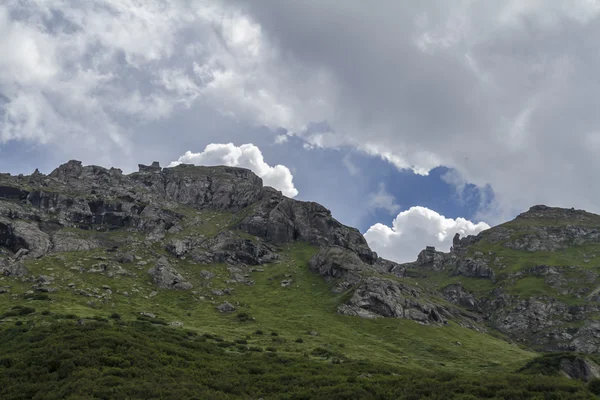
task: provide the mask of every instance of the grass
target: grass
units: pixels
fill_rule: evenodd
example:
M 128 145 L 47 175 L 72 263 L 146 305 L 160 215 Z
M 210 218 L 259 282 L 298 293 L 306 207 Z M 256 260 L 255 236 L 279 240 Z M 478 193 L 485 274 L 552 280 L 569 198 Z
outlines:
M 309 347 L 302 355 L 282 354 L 274 345 L 263 348 L 225 340 L 213 334 L 199 335 L 194 331 L 155 326 L 148 322 L 131 322 L 88 320 L 83 325 L 59 315 L 48 315 L 34 323 L 0 327 L 0 398 L 7 399 L 233 399 L 239 398 L 254 399 L 386 399 L 391 398 L 414 399 L 471 399 L 478 398 L 501 399 L 585 399 L 594 398 L 589 385 L 563 378 L 510 373 L 483 375 L 412 369 L 402 365 L 394 366 L 348 359 L 338 352 L 322 347 Z
M 0 296 L 0 398 L 294 398 L 537 398 L 590 398 L 585 384 L 514 372 L 536 359 L 537 354 L 492 336 L 450 323 L 444 326 L 425 326 L 409 320 L 381 318 L 365 319 L 340 315 L 335 311 L 352 293 L 332 294 L 331 289 L 335 282 L 326 283 L 322 277 L 309 271 L 308 262 L 317 249 L 304 243 L 296 243 L 279 247 L 280 260 L 248 273 L 253 285 L 229 282 L 230 274 L 225 264 L 202 265 L 171 258 L 172 264 L 194 287 L 191 291 L 158 290 L 147 273 L 156 258 L 167 253 L 159 243 L 145 244 L 141 236 L 124 231 L 83 233 L 121 244 L 119 251 L 131 251 L 138 258 L 132 263 L 122 265 L 129 275 L 85 272 L 98 263 L 115 265 L 114 254 L 101 249 L 57 254 L 26 262 L 31 274 L 53 276 L 56 291 L 42 295 L 30 294 L 32 282 L 0 276 L 0 286 L 10 286 L 10 292 Z M 246 215 L 179 208 L 175 211 L 186 217 L 185 231 L 167 237 L 195 234 L 210 237 L 233 227 Z M 439 289 L 451 283 L 460 283 L 476 294 L 489 293 L 494 285 L 488 280 L 449 276 L 447 272 L 415 271 L 402 281 L 428 289 Z M 543 279 L 525 277 L 514 284 L 515 291 L 536 296 Z M 226 300 L 237 308 L 233 313 L 220 313 L 215 307 Z M 199 273 L 206 269 L 216 274 L 209 286 Z M 504 252 L 503 258 L 528 263 L 516 254 Z M 233 288 L 230 295 L 216 296 L 213 289 Z M 292 279 L 290 287 L 280 286 L 283 279 Z M 79 318 L 87 319 L 82 326 L 75 323 Z M 153 313 L 155 317 L 143 317 L 140 313 Z
M 338 315 L 335 309 L 348 295 L 334 295 L 322 277 L 309 271 L 308 260 L 317 249 L 299 242 L 280 249 L 281 262 L 263 266 L 264 272 L 252 272 L 250 278 L 257 283 L 251 286 L 228 283 L 229 275 L 226 265 L 200 265 L 181 260 L 172 265 L 195 286 L 191 291 L 158 290 L 151 282 L 147 273 L 157 249 L 139 247 L 133 252 L 149 265 L 138 266 L 136 262 L 122 266 L 134 276 L 116 276 L 111 278 L 102 273 L 78 272 L 73 265 L 86 270 L 98 263 L 111 263 L 110 256 L 100 249 L 89 251 L 65 253 L 29 262 L 27 266 L 33 275 L 56 275 L 54 285 L 63 288 L 48 295 L 49 300 L 32 300 L 25 295 L 31 288 L 31 284 L 7 278 L 0 280 L 0 285 L 11 285 L 11 294 L 0 295 L 0 313 L 19 305 L 33 305 L 39 312 L 46 311 L 56 314 L 70 314 L 90 318 L 96 316 L 108 318 L 115 312 L 125 321 L 135 321 L 142 312 L 150 312 L 167 324 L 178 321 L 187 329 L 200 333 L 210 332 L 231 341 L 245 337 L 254 331 L 278 332 L 278 340 L 274 342 L 270 335 L 257 336 L 252 345 L 264 347 L 275 346 L 279 354 L 302 355 L 308 348 L 320 347 L 341 352 L 348 358 L 421 369 L 439 368 L 451 371 L 473 370 L 481 373 L 512 370 L 535 355 L 501 340 L 452 324 L 441 327 L 424 326 L 408 320 L 392 319 L 380 319 L 370 320 Z M 238 308 L 234 314 L 221 314 L 215 306 L 227 300 Z M 216 274 L 211 287 L 204 287 L 199 272 L 206 269 Z M 222 289 L 232 287 L 232 294 L 220 297 L 212 294 L 212 289 Z M 290 276 L 293 282 L 289 288 L 281 287 L 280 282 Z M 102 298 L 83 296 L 77 292 L 83 290 Z M 112 294 L 108 295 L 103 286 L 109 286 Z M 312 331 L 318 332 L 317 336 L 308 335 Z M 96 258 L 109 257 L 105 262 Z M 75 285 L 72 289 L 67 288 L 68 283 Z

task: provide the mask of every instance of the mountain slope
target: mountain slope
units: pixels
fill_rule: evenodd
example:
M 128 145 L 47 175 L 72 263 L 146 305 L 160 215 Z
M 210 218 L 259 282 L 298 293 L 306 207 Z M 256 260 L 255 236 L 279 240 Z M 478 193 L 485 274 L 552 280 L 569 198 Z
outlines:
M 600 344 L 598 319 L 600 308 L 598 292 L 600 288 L 600 216 L 578 210 L 535 206 L 514 220 L 485 231 L 475 237 L 456 238 L 452 252 L 445 254 L 428 249 L 422 252 L 418 261 L 407 266 L 415 282 L 436 289 L 448 300 L 480 314 L 489 326 L 537 349 L 549 351 L 574 351 L 597 354 Z
M 0 327 L 4 340 L 0 341 L 0 394 L 4 398 L 112 398 L 181 398 L 196 393 L 197 398 L 270 397 L 308 398 L 323 397 L 382 397 L 446 398 L 442 393 L 471 393 L 476 396 L 505 391 L 499 398 L 528 398 L 538 393 L 561 391 L 585 398 L 592 395 L 585 384 L 564 378 L 543 380 L 536 386 L 531 375 L 514 373 L 537 355 L 506 340 L 486 324 L 485 315 L 477 308 L 470 309 L 418 274 L 429 271 L 441 279 L 453 279 L 449 262 L 443 268 L 397 264 L 376 257 L 357 230 L 338 223 L 327 209 L 315 203 L 295 201 L 266 186 L 251 172 L 240 168 L 179 166 L 162 170 L 156 163 L 130 175 L 70 160 L 47 176 L 37 172 L 30 176 L 0 175 Z M 477 245 L 489 243 L 483 239 L 462 239 L 473 242 L 452 259 L 468 258 Z M 258 385 L 250 366 L 256 364 L 263 383 Z M 150 358 L 135 348 L 148 347 Z M 469 279 L 489 285 L 490 279 Z M 301 388 L 315 385 L 323 390 Z

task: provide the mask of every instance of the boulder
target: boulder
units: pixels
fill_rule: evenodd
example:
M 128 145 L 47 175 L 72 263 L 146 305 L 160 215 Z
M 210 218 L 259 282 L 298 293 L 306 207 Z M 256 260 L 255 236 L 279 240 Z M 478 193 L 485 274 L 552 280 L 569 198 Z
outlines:
M 159 288 L 175 290 L 188 290 L 193 288 L 193 285 L 190 283 L 171 266 L 166 257 L 161 257 L 156 263 L 154 267 L 148 270 L 148 272 L 154 282 Z
M 219 312 L 226 313 L 230 313 L 236 310 L 236 309 L 233 305 L 226 301 L 226 302 L 223 303 L 216 307 Z

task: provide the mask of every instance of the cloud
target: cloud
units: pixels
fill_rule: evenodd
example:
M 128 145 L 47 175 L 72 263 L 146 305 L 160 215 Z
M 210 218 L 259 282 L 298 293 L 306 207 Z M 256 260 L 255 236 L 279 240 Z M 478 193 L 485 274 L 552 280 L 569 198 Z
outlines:
M 536 203 L 580 207 L 599 212 L 600 186 L 589 185 L 600 166 L 600 132 L 599 95 L 593 83 L 600 64 L 600 58 L 593 50 L 593 38 L 600 34 L 600 4 L 586 0 L 484 2 L 468 0 L 448 3 L 427 0 L 418 2 L 382 2 L 376 7 L 358 0 L 321 0 L 276 2 L 261 0 L 245 2 L 231 0 L 225 3 L 238 5 L 253 22 L 260 25 L 262 42 L 273 47 L 271 63 L 280 66 L 274 78 L 260 82 L 276 104 L 289 111 L 287 121 L 297 127 L 316 121 L 327 121 L 333 132 L 325 138 L 294 128 L 295 133 L 306 141 L 308 148 L 350 146 L 387 161 L 400 168 L 424 175 L 439 165 L 454 169 L 459 181 L 470 183 L 485 191 L 493 190 L 496 198 L 482 211 L 491 217 L 513 214 Z M 322 81 L 307 82 L 308 91 L 296 90 L 306 68 L 319 72 Z M 262 76 L 263 65 L 256 64 L 251 76 Z
M 292 174 L 288 168 L 282 165 L 270 166 L 264 160 L 262 153 L 258 147 L 252 144 L 244 144 L 240 146 L 236 146 L 231 143 L 226 144 L 208 144 L 202 153 L 193 153 L 189 150 L 177 160 L 171 163 L 170 167 L 183 163 L 189 163 L 197 165 L 223 165 L 246 168 L 250 170 L 263 179 L 264 185 L 271 186 L 280 191 L 286 196 L 293 198 L 298 195 L 298 190 L 294 187 Z
M 447 218 L 428 208 L 417 206 L 399 213 L 392 223 L 392 227 L 379 223 L 371 226 L 364 235 L 370 247 L 382 257 L 398 262 L 410 262 L 416 260 L 417 255 L 427 245 L 434 246 L 441 251 L 449 251 L 454 235 L 458 232 L 461 236 L 474 235 L 490 227 L 484 222 L 475 223 L 462 218 L 453 219 Z
M 593 39 L 600 34 L 600 5 L 587 0 L 485 2 L 481 0 L 398 2 L 381 2 L 375 7 L 361 0 L 245 1 L 90 0 L 86 2 L 29 0 L 5 0 L 0 8 L 0 146 L 12 140 L 53 147 L 49 152 L 81 158 L 88 162 L 113 164 L 130 160 L 148 143 L 166 143 L 156 139 L 170 133 L 187 142 L 198 141 L 197 129 L 179 129 L 179 112 L 189 109 L 208 115 L 217 113 L 246 127 L 284 128 L 304 141 L 307 149 L 352 148 L 424 176 L 437 166 L 452 168 L 457 189 L 476 187 L 495 198 L 483 202 L 479 215 L 496 222 L 536 203 L 582 208 L 600 212 L 600 186 L 591 184 L 600 165 L 600 113 L 600 95 L 594 83 L 600 64 Z M 218 130 L 209 125 L 202 134 L 203 144 L 215 141 L 203 139 Z M 316 132 L 310 129 L 311 124 L 325 122 L 329 129 Z M 240 140 L 247 130 L 241 130 L 228 140 Z
M 265 38 L 261 26 L 235 8 L 218 1 L 176 2 L 161 0 L 142 2 L 135 0 L 94 0 L 87 2 L 24 0 L 6 0 L 0 6 L 0 116 L 0 146 L 12 140 L 54 146 L 56 150 L 92 162 L 110 163 L 131 158 L 134 150 L 147 141 L 147 126 L 169 119 L 179 111 L 191 108 L 224 116 L 248 126 L 303 128 L 303 112 L 292 112 L 292 107 L 300 108 L 296 101 L 306 101 L 309 88 L 300 83 L 288 89 L 304 95 L 284 97 L 271 89 L 286 86 L 286 75 L 297 74 L 297 69 L 280 68 L 278 52 Z M 306 69 L 303 73 L 307 83 L 323 80 L 319 72 Z
M 380 182 L 379 186 L 378 191 L 370 196 L 368 200 L 368 205 L 372 210 L 381 209 L 388 211 L 390 214 L 394 214 L 398 212 L 401 206 L 395 202 L 394 196 L 389 193 L 386 189 L 384 184 Z

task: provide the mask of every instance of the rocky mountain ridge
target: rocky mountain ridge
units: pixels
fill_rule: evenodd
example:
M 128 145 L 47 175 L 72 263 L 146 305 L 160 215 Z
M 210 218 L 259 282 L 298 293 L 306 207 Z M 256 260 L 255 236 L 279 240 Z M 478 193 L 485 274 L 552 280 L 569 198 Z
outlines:
M 234 292 L 239 285 L 253 286 L 252 273 L 281 260 L 281 247 L 298 241 L 317 248 L 308 268 L 329 283 L 332 294 L 344 295 L 344 301 L 335 307 L 338 314 L 366 318 L 401 318 L 439 327 L 452 322 L 479 332 L 498 331 L 514 341 L 544 350 L 598 353 L 600 344 L 600 326 L 596 319 L 600 310 L 600 282 L 595 258 L 600 249 L 600 216 L 581 211 L 535 206 L 512 221 L 470 237 L 456 236 L 449 254 L 428 247 L 419 254 L 416 262 L 401 265 L 381 258 L 371 250 L 360 232 L 335 220 L 328 209 L 318 204 L 289 199 L 271 187 L 263 187 L 262 180 L 249 170 L 230 167 L 200 167 L 183 164 L 173 168 L 161 168 L 158 163 L 138 166 L 140 171 L 127 175 L 118 169 L 88 166 L 72 159 L 47 175 L 35 171 L 31 176 L 0 174 L 0 295 L 27 298 L 37 293 L 72 292 L 93 299 L 87 303 L 115 301 L 112 289 L 78 288 L 60 275 L 50 267 L 48 276 L 30 272 L 43 264 L 62 263 L 73 273 L 108 276 L 147 277 L 155 289 L 147 297 L 159 290 L 189 292 L 195 300 L 208 298 L 220 312 L 231 313 L 237 305 L 218 299 Z M 213 265 L 225 266 L 227 287 L 214 287 Z M 32 288 L 25 293 L 13 292 L 11 282 L 25 282 Z M 292 287 L 294 276 L 280 277 L 281 287 Z M 142 289 L 136 286 L 120 291 L 130 296 Z M 95 251 L 103 251 L 105 255 L 89 255 Z M 181 269 L 185 263 L 192 275 Z

